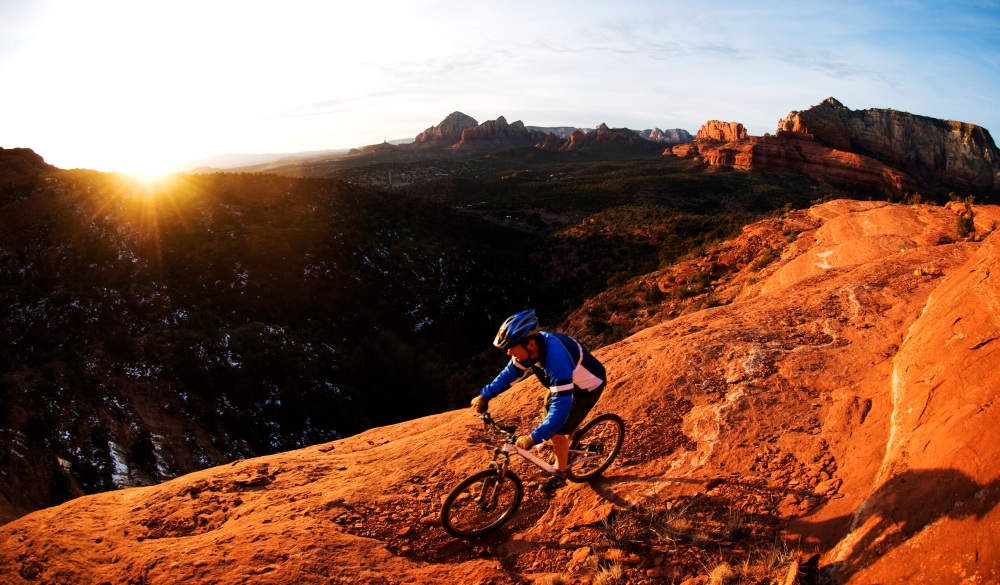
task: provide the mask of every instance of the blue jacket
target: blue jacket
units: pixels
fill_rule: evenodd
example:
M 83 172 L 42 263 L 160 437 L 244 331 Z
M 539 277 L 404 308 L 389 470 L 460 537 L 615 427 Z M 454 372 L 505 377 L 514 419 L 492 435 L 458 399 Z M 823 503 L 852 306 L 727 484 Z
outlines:
M 529 369 L 552 394 L 551 405 L 543 422 L 530 433 L 536 444 L 549 439 L 565 424 L 571 409 L 574 389 L 593 390 L 605 382 L 606 374 L 604 366 L 578 342 L 568 335 L 542 331 L 538 358 L 532 362 L 520 362 L 514 358 L 491 383 L 485 386 L 479 394 L 490 399 L 510 388 L 512 384 L 528 374 Z

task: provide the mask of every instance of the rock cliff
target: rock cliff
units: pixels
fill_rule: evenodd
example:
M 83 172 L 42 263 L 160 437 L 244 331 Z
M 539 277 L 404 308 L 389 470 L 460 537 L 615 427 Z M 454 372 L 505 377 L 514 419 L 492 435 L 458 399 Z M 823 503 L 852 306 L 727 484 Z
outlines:
M 734 122 L 723 122 L 716 120 L 711 120 L 701 127 L 696 135 L 695 140 L 728 142 L 747 138 L 748 134 L 742 123 Z
M 899 198 L 915 192 L 942 200 L 951 192 L 989 195 L 1000 190 L 1000 154 L 987 129 L 966 123 L 940 120 L 891 110 L 852 111 L 830 97 L 820 104 L 803 112 L 793 112 L 780 122 L 776 136 L 750 137 L 739 123 L 710 121 L 700 129 L 693 143 L 678 145 L 666 150 L 663 154 L 691 158 L 699 157 L 712 165 L 729 165 L 743 170 L 804 175 L 813 179 L 876 192 Z
M 485 150 L 525 146 L 531 146 L 544 143 L 546 137 L 545 133 L 528 131 L 520 120 L 508 125 L 505 117 L 501 116 L 495 120 L 488 121 L 463 131 L 460 140 L 452 147 L 458 150 Z
M 906 173 L 867 156 L 826 147 L 809 140 L 770 136 L 746 138 L 729 142 L 710 144 L 697 142 L 677 148 L 674 152 L 685 153 L 688 157 L 693 151 L 709 164 L 717 166 L 730 166 L 742 170 L 791 175 L 802 175 L 818 181 L 881 193 L 899 194 L 919 191 L 921 186 Z
M 811 136 L 817 143 L 838 150 L 866 155 L 906 173 L 937 191 L 981 191 L 1000 188 L 1000 154 L 988 130 L 972 124 L 936 119 L 888 109 L 851 110 L 832 97 L 805 111 L 795 111 L 779 122 L 778 132 L 789 132 Z
M 618 461 L 598 482 L 566 486 L 553 498 L 538 491 L 539 472 L 518 458 L 513 469 L 526 481 L 525 501 L 512 522 L 488 538 L 457 542 L 436 525 L 441 496 L 489 458 L 482 448 L 495 442 L 465 410 L 431 416 L 302 449 L 192 473 L 164 484 L 86 496 L 0 526 L 0 572 L 9 583 L 325 583 L 594 582 L 607 567 L 616 566 L 624 582 L 707 582 L 723 563 L 747 582 L 913 583 L 997 582 L 1000 578 L 1000 483 L 998 417 L 1000 368 L 1000 239 L 957 240 L 953 210 L 940 207 L 837 200 L 773 219 L 775 260 L 764 266 L 747 265 L 727 282 L 722 304 L 661 323 L 597 351 L 612 381 L 596 409 L 622 414 L 630 433 Z M 531 379 L 491 401 L 492 413 L 523 428 L 533 426 L 541 391 Z M 998 207 L 976 206 L 976 219 L 992 226 L 1000 216 Z M 754 553 L 775 542 L 773 564 Z M 737 240 L 765 233 L 761 226 L 748 226 Z

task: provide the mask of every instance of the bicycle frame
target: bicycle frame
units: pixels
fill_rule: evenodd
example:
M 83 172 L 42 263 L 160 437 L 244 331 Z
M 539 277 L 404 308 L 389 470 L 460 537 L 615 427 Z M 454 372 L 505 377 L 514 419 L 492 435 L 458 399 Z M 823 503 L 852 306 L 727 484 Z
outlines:
M 555 473 L 558 469 L 551 464 L 534 455 L 528 450 L 522 449 L 513 444 L 508 442 L 499 450 L 507 454 L 516 453 L 539 467 L 549 473 Z
M 494 459 L 492 464 L 500 469 L 501 473 L 505 472 L 507 465 L 507 460 L 501 464 L 497 464 L 496 457 L 502 452 L 508 461 L 510 454 L 515 453 L 523 457 L 546 472 L 553 474 L 558 471 L 555 466 L 533 454 L 530 450 L 519 448 L 513 442 L 516 436 L 510 428 L 506 428 L 496 423 L 487 412 L 479 416 L 483 421 L 485 426 L 490 426 L 505 435 L 506 441 L 502 447 L 495 449 Z M 589 449 L 570 450 L 569 454 L 586 454 L 586 457 L 576 459 L 575 464 L 601 455 Z

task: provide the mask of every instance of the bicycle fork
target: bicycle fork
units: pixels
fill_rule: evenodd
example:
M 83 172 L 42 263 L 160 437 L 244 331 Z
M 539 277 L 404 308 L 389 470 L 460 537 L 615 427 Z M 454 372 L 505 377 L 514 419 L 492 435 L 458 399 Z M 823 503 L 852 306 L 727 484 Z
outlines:
M 497 477 L 492 479 L 487 479 L 483 481 L 481 489 L 476 501 L 481 510 L 485 512 L 491 510 L 495 507 L 498 500 L 509 461 L 509 451 L 506 449 L 496 449 L 494 455 L 494 459 L 489 463 L 489 467 L 497 471 Z

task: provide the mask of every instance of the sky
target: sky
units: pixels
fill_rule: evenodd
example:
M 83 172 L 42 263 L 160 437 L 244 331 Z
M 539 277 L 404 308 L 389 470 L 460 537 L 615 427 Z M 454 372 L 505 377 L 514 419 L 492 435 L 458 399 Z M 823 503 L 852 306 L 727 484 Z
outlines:
M 0 148 L 29 147 L 55 166 L 150 174 L 180 169 L 189 162 L 225 153 L 286 153 L 354 147 L 412 137 L 458 110 L 482 122 L 500 117 L 534 126 L 683 128 L 694 134 L 708 119 L 742 122 L 753 136 L 775 131 L 781 118 L 834 96 L 850 109 L 887 108 L 981 125 L 995 134 L 1000 131 L 1000 1 L 796 1 L 512 0 L 342 0 L 261 2 L 254 0 L 0 0 Z

